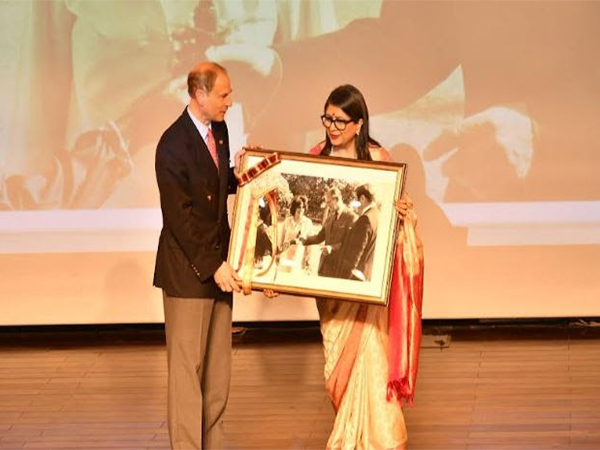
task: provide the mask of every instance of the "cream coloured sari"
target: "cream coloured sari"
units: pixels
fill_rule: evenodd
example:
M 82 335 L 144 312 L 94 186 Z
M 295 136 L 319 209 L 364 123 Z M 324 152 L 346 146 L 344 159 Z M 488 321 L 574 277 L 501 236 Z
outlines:
M 336 412 L 334 426 L 327 444 L 327 449 L 383 450 L 404 448 L 407 440 L 407 434 L 400 402 L 395 398 L 387 401 L 388 367 L 388 308 L 381 306 L 323 299 L 317 299 L 325 357 L 325 371 L 326 387 Z
M 409 211 L 400 230 L 395 261 L 390 303 L 388 307 L 345 301 L 317 299 L 324 350 L 326 387 L 336 413 L 334 425 L 327 444 L 327 450 L 386 450 L 406 448 L 407 434 L 402 408 L 403 402 L 412 402 L 416 377 L 421 330 L 420 320 L 423 273 L 423 257 L 421 244 L 415 232 L 416 216 L 409 199 Z M 381 149 L 377 154 L 371 154 L 376 159 L 389 159 L 388 153 Z

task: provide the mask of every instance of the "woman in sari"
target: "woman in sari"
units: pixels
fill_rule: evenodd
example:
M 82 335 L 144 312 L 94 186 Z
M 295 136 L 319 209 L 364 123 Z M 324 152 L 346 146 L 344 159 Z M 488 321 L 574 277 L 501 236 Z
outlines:
M 282 232 L 279 241 L 280 259 L 279 264 L 281 270 L 290 272 L 305 269 L 308 263 L 309 251 L 310 248 L 302 245 L 301 240 L 305 238 L 312 233 L 312 222 L 305 214 L 308 204 L 308 200 L 306 196 L 301 195 L 294 198 L 291 203 L 290 210 L 290 215 L 284 220 Z
M 402 409 L 403 403 L 412 401 L 420 339 L 420 317 L 423 267 L 422 250 L 414 229 L 416 219 L 410 199 L 405 194 L 395 205 L 402 220 L 397 246 L 390 299 L 388 307 L 320 298 L 316 300 L 319 313 L 324 350 L 326 387 L 336 413 L 334 425 L 327 444 L 328 449 L 381 450 L 406 448 L 407 434 Z M 390 155 L 379 143 L 369 136 L 369 120 L 367 107 L 361 92 L 352 85 L 344 85 L 333 90 L 326 101 L 321 119 L 326 131 L 325 140 L 311 149 L 310 153 L 330 157 L 354 158 L 359 160 L 390 161 Z

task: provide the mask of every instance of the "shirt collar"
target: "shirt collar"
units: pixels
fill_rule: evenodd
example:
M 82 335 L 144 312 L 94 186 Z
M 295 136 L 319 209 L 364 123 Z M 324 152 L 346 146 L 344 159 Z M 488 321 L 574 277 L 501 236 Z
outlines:
M 189 116 L 197 129 L 205 142 L 206 142 L 207 138 L 208 131 L 210 127 L 206 125 L 196 118 L 191 112 L 188 105 L 187 109 L 186 110 Z
M 375 207 L 375 205 L 373 202 L 366 206 L 365 208 L 362 212 L 362 214 L 364 214 L 371 209 Z

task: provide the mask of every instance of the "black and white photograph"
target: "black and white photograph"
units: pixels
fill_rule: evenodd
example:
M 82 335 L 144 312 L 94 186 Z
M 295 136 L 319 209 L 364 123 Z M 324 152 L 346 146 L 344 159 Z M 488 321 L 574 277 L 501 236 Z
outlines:
M 274 188 L 270 191 L 274 199 L 274 208 L 270 207 L 266 195 L 254 198 L 249 185 L 240 188 L 234 211 L 230 259 L 236 270 L 241 270 L 245 260 L 244 256 L 251 246 L 250 238 L 255 241 L 252 274 L 252 288 L 269 287 L 283 292 L 345 298 L 372 303 L 386 302 L 396 226 L 396 216 L 393 210 L 393 200 L 400 196 L 406 169 L 404 164 L 347 161 L 335 167 L 322 158 L 294 153 L 277 152 L 281 157 L 280 163 L 268 169 Z M 246 168 L 250 168 L 262 159 L 265 153 L 258 150 L 247 151 Z M 249 210 L 259 214 L 253 225 L 255 231 L 249 231 Z

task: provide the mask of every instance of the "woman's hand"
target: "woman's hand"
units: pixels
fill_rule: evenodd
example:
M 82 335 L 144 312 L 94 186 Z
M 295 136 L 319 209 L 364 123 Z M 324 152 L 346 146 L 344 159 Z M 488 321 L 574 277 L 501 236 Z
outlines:
M 411 201 L 406 192 L 404 192 L 401 198 L 396 201 L 395 206 L 397 212 L 400 219 L 404 220 L 408 214 L 409 210 L 413 207 L 412 201 Z

